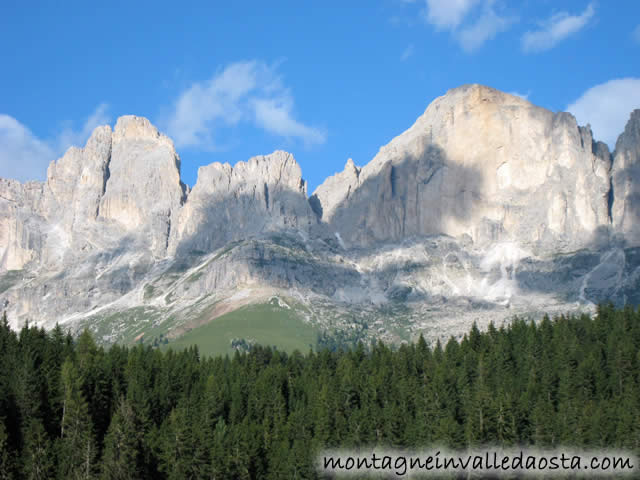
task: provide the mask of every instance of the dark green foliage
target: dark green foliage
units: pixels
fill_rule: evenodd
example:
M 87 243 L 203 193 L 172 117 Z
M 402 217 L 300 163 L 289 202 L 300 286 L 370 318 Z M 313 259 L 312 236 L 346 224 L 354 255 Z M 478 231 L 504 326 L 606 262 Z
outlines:
M 520 445 L 624 448 L 640 453 L 640 312 L 628 307 L 618 311 L 603 305 L 596 316 L 545 318 L 537 324 L 517 319 L 509 326 L 481 331 L 474 325 L 464 339 L 430 346 L 423 340 L 394 349 L 380 343 L 348 349 L 336 344 L 317 352 L 287 354 L 257 345 L 232 357 L 201 358 L 196 347 L 178 353 L 139 346 L 129 349 L 115 345 L 105 352 L 86 331 L 74 341 L 58 327 L 49 333 L 27 325 L 17 334 L 9 329 L 5 318 L 0 324 L 0 479 L 16 478 L 187 479 L 318 478 L 312 463 L 319 449 L 370 446 L 422 449 L 436 444 L 457 448 L 485 445 Z
M 121 397 L 114 414 L 106 436 L 101 468 L 101 478 L 111 480 L 134 480 L 140 477 L 143 462 L 142 455 L 142 437 L 141 426 L 134 411 L 125 398 Z

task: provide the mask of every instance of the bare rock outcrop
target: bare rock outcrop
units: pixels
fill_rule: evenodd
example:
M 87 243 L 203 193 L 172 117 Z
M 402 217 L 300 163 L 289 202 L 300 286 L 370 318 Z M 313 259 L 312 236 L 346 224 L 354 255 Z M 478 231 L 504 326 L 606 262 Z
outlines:
M 186 188 L 180 179 L 180 161 L 172 142 L 167 136 L 161 135 L 147 119 L 133 116 L 125 116 L 118 119 L 112 137 L 111 160 L 109 164 L 109 176 L 103 196 L 100 203 L 99 216 L 104 219 L 116 221 L 131 233 L 148 233 L 151 243 L 150 247 L 155 256 L 161 257 L 166 254 L 171 224 L 185 197 Z
M 301 168 L 290 153 L 277 151 L 269 155 L 253 157 L 246 162 L 239 162 L 233 167 L 227 163 L 214 163 L 199 168 L 197 181 L 180 213 L 172 233 L 169 250 L 171 254 L 192 252 L 207 253 L 231 241 L 270 231 L 289 229 L 307 231 L 318 222 L 307 201 L 306 182 L 302 179 Z
M 20 270 L 29 262 L 39 257 L 43 242 L 41 217 L 37 215 L 37 205 L 41 204 L 43 185 L 38 182 L 28 182 L 24 184 L 14 180 L 0 179 L 0 272 L 10 270 Z
M 107 126 L 96 128 L 84 148 L 71 147 L 63 157 L 49 165 L 46 182 L 28 182 L 24 184 L 11 180 L 0 180 L 0 223 L 2 227 L 0 235 L 0 266 L 8 270 L 20 270 L 29 262 L 33 261 L 42 266 L 60 266 L 65 253 L 70 250 L 74 252 L 85 243 L 88 226 L 95 222 L 105 186 L 111 152 L 111 129 Z
M 290 153 L 278 151 L 233 165 L 216 163 L 201 167 L 192 191 L 180 181 L 180 160 L 170 139 L 161 134 L 146 118 L 122 116 L 113 127 L 97 127 L 84 148 L 71 148 L 48 168 L 46 182 L 24 182 L 0 179 L 0 311 L 5 309 L 14 328 L 28 319 L 49 328 L 59 321 L 73 328 L 88 325 L 107 342 L 150 327 L 167 332 L 179 322 L 201 321 L 215 304 L 231 308 L 248 291 L 285 292 L 304 305 L 305 315 L 351 329 L 356 318 L 381 325 L 368 331 L 377 336 L 393 310 L 414 333 L 444 319 L 463 330 L 484 310 L 486 319 L 505 318 L 549 308 L 590 307 L 607 298 L 620 304 L 640 302 L 640 109 L 633 112 L 612 156 L 605 144 L 594 140 L 589 126 L 578 126 L 572 114 L 550 112 L 523 99 L 480 85 L 465 85 L 434 100 L 414 125 L 383 147 L 370 163 L 358 168 L 350 158 L 343 171 L 328 178 L 309 199 L 299 164 Z M 130 325 L 119 314 L 126 311 L 137 325 Z
M 612 173 L 613 196 L 612 217 L 615 230 L 623 235 L 628 244 L 636 246 L 640 245 L 640 108 L 633 111 L 623 133 L 618 138 L 615 149 Z
M 341 205 L 348 201 L 350 196 L 360 185 L 360 174 L 361 168 L 355 165 L 352 159 L 349 158 L 343 171 L 335 174 L 327 178 L 316 190 L 310 200 L 310 202 L 315 211 L 323 220 L 328 221 L 333 218 L 336 209 Z
M 450 91 L 433 102 L 411 128 L 383 147 L 373 160 L 356 173 L 353 166 L 347 165 L 344 172 L 328 179 L 315 193 L 323 219 L 337 231 L 348 245 L 368 246 L 418 235 L 445 234 L 455 237 L 469 237 L 479 246 L 501 241 L 518 241 L 533 248 L 572 249 L 588 244 L 595 230 L 609 224 L 608 204 L 610 155 L 593 141 L 589 128 L 578 127 L 574 117 L 567 113 L 554 113 L 536 106 L 521 98 L 479 85 L 468 85 Z

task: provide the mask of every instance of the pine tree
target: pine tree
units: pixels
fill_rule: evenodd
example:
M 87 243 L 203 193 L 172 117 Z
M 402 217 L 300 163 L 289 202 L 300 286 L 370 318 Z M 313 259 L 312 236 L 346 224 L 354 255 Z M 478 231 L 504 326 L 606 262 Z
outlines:
M 193 407 L 184 401 L 172 411 L 165 423 L 164 441 L 163 450 L 161 454 L 161 469 L 167 476 L 168 480 L 203 478 L 207 468 L 206 458 L 203 458 L 199 443 L 202 438 L 193 422 L 194 416 Z
M 139 423 L 133 410 L 125 398 L 121 397 L 117 408 L 111 421 L 105 440 L 105 445 L 101 468 L 101 479 L 106 480 L 135 480 L 141 478 L 142 466 L 141 449 L 142 437 Z
M 25 440 L 25 444 L 23 452 L 23 467 L 24 477 L 30 480 L 49 480 L 52 476 L 52 471 L 54 466 L 51 443 L 40 420 L 34 418 L 28 421 L 24 436 Z
M 96 448 L 87 403 L 82 392 L 80 375 L 72 361 L 68 358 L 62 366 L 62 389 L 64 393 L 63 408 L 63 413 L 60 430 L 60 461 L 58 470 L 62 478 L 77 479 L 86 479 L 93 478 L 95 466 Z
M 213 434 L 213 443 L 210 452 L 210 476 L 211 480 L 222 480 L 230 477 L 228 452 L 229 445 L 228 441 L 229 437 L 228 432 L 228 428 L 224 419 L 220 419 L 216 424 Z

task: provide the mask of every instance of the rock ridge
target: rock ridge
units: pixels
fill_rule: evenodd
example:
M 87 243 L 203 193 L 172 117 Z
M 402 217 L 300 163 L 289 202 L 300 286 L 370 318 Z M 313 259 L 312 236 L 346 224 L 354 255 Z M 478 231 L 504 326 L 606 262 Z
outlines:
M 349 158 L 342 171 L 327 178 L 310 196 L 301 169 L 292 154 L 279 150 L 230 165 L 216 162 L 200 167 L 193 189 L 185 185 L 180 178 L 180 158 L 172 142 L 144 117 L 121 116 L 113 127 L 97 127 L 83 148 L 73 147 L 49 165 L 45 182 L 19 182 L 0 178 L 0 304 L 15 321 L 36 320 L 49 327 L 57 320 L 73 323 L 113 308 L 156 309 L 167 319 L 178 314 L 198 316 L 209 302 L 228 301 L 245 288 L 279 288 L 311 304 L 341 308 L 348 318 L 352 308 L 405 301 L 422 314 L 432 305 L 462 305 L 476 313 L 476 307 L 510 309 L 520 297 L 525 304 L 558 301 L 560 305 L 588 305 L 602 298 L 640 302 L 640 262 L 636 249 L 640 244 L 640 110 L 634 110 L 612 153 L 569 113 L 547 111 L 524 99 L 476 84 L 454 88 L 432 102 L 410 128 L 393 139 L 362 167 Z
M 476 84 L 456 88 L 435 99 L 413 126 L 386 145 L 356 176 L 349 166 L 320 185 L 314 194 L 323 218 L 349 245 L 370 246 L 378 242 L 395 241 L 408 236 L 443 233 L 455 237 L 469 237 L 475 244 L 484 245 L 499 241 L 522 240 L 534 249 L 577 249 L 589 244 L 593 233 L 599 228 L 610 228 L 609 204 L 611 157 L 605 144 L 594 141 L 589 127 L 579 127 L 571 114 L 564 112 L 554 113 L 536 106 L 521 98 Z

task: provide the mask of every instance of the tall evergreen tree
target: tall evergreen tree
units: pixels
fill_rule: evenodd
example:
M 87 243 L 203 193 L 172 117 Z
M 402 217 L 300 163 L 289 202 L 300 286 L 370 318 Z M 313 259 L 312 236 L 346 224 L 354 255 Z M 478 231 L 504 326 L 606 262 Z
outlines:
M 88 479 L 93 478 L 95 469 L 95 459 L 97 454 L 95 444 L 92 425 L 87 403 L 82 392 L 80 374 L 72 361 L 68 359 L 63 363 L 61 374 L 64 395 L 62 419 L 60 429 L 60 457 L 58 469 L 60 478 L 77 479 Z
M 105 446 L 101 466 L 100 478 L 104 480 L 135 480 L 140 478 L 143 470 L 142 445 L 142 435 L 140 429 L 140 425 L 132 408 L 125 397 L 121 397 L 110 424 L 105 440 Z

